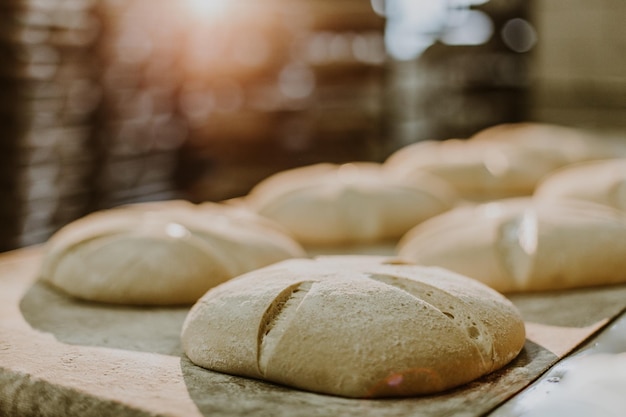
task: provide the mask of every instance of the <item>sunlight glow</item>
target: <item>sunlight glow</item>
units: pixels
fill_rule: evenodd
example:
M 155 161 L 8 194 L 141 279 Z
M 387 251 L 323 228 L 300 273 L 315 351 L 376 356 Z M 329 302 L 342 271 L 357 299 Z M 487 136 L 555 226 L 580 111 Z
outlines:
M 196 15 L 200 18 L 206 18 L 208 17 L 217 18 L 224 15 L 228 7 L 229 1 L 227 0 L 186 0 L 189 7 L 189 11 L 194 15 Z

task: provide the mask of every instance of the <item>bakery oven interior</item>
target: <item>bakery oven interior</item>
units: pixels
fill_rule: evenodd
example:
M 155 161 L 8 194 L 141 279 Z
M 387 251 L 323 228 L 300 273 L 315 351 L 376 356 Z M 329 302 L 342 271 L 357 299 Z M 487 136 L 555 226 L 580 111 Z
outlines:
M 549 0 L 263 0 L 5 0 L 0 6 L 0 157 L 2 200 L 0 207 L 0 252 L 41 244 L 63 226 L 91 212 L 128 203 L 157 200 L 222 201 L 244 196 L 254 185 L 275 172 L 321 162 L 382 161 L 402 146 L 428 139 L 466 138 L 491 125 L 528 121 L 550 123 L 597 131 L 626 141 L 626 31 L 626 2 L 619 0 L 557 2 Z M 623 347 L 623 322 L 618 337 Z

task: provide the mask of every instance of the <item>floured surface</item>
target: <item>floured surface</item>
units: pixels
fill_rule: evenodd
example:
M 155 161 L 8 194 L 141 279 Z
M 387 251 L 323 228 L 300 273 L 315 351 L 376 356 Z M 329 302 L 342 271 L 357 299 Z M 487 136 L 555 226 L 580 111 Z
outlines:
M 608 319 L 617 316 L 626 303 L 626 286 L 587 290 L 511 297 L 528 321 L 529 339 L 519 357 L 502 370 L 454 391 L 434 396 L 396 400 L 355 400 L 303 392 L 266 383 L 207 371 L 192 364 L 183 356 L 178 339 L 187 308 L 115 308 L 72 300 L 39 283 L 33 284 L 38 263 L 38 250 L 33 249 L 0 255 L 0 415 L 44 416 L 190 416 L 318 416 L 341 415 L 380 416 L 477 416 L 487 413 L 525 387 L 558 360 L 559 356 L 540 345 L 549 346 L 562 356 L 584 340 Z M 571 336 L 556 346 L 551 338 L 554 333 L 544 326 L 556 326 Z

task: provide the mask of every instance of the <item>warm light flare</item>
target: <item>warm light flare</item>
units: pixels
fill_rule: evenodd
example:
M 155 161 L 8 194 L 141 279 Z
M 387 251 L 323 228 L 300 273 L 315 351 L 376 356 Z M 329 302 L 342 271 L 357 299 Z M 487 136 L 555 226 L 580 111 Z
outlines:
M 228 7 L 229 0 L 186 0 L 190 12 L 195 16 L 199 18 L 218 18 L 224 15 Z

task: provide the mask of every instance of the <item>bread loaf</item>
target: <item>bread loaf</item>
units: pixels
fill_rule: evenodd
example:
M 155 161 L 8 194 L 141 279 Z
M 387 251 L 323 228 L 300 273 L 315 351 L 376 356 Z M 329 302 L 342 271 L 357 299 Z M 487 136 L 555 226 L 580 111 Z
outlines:
M 512 199 L 458 208 L 429 220 L 411 230 L 398 243 L 398 253 L 402 257 L 423 265 L 440 266 L 474 278 L 501 292 L 537 291 L 574 288 L 621 283 L 626 282 L 626 276 L 623 272 L 626 267 L 626 213 L 605 206 L 583 201 L 564 201 L 542 202 L 530 199 Z
M 590 201 L 605 205 L 626 211 L 626 158 L 611 159 L 583 162 L 566 166 L 550 174 L 539 184 L 535 193 L 536 200 L 549 201 L 571 199 Z
M 525 342 L 524 324 L 516 308 L 503 296 L 476 281 L 442 269 L 420 267 L 383 257 L 353 256 L 329 256 L 324 258 L 287 260 L 246 274 L 209 290 L 191 309 L 184 323 L 181 337 L 185 353 L 194 364 L 215 371 L 264 380 L 314 392 L 350 397 L 399 397 L 436 393 L 471 381 L 504 366 L 519 353 Z
M 616 153 L 624 152 L 626 148 L 606 138 L 599 134 L 583 129 L 546 123 L 524 122 L 522 123 L 508 123 L 500 124 L 483 129 L 469 138 L 472 142 L 485 144 L 507 144 L 531 151 L 538 157 L 547 156 L 561 160 L 563 165 L 587 160 L 602 159 L 614 157 Z
M 380 164 L 360 162 L 340 165 L 332 164 L 318 164 L 280 172 L 262 181 L 254 187 L 246 198 L 247 204 L 258 213 L 282 225 L 301 243 L 307 245 L 336 245 L 366 243 L 398 238 L 412 227 L 426 219 L 449 209 L 455 204 L 456 196 L 449 187 L 436 178 L 424 178 L 418 183 L 410 184 L 405 181 L 388 179 L 383 173 Z
M 517 123 L 497 125 L 483 130 L 468 139 L 450 139 L 439 141 L 429 140 L 415 143 L 401 148 L 389 156 L 384 164 L 385 169 L 395 178 L 409 180 L 426 172 L 447 181 L 463 198 L 474 201 L 481 201 L 520 196 L 532 195 L 537 185 L 546 175 L 563 166 L 580 161 L 612 157 L 619 147 L 579 129 L 536 123 Z
M 193 204 L 181 200 L 155 203 L 140 203 L 96 212 L 70 223 L 59 231 L 46 243 L 40 275 L 42 280 L 71 295 L 83 299 L 108 303 L 154 305 L 192 304 L 211 287 L 250 270 L 292 257 L 304 256 L 302 248 L 276 225 L 265 219 L 244 210 L 215 203 Z
M 425 172 L 447 181 L 464 198 L 477 201 L 532 194 L 536 183 L 547 173 L 563 165 L 563 160 L 554 155 L 549 154 L 539 155 L 531 150 L 521 148 L 512 144 L 502 144 L 480 143 L 458 139 L 449 139 L 441 141 L 430 141 L 418 142 L 400 149 L 390 156 L 385 162 L 386 169 L 395 177 L 408 180 Z

